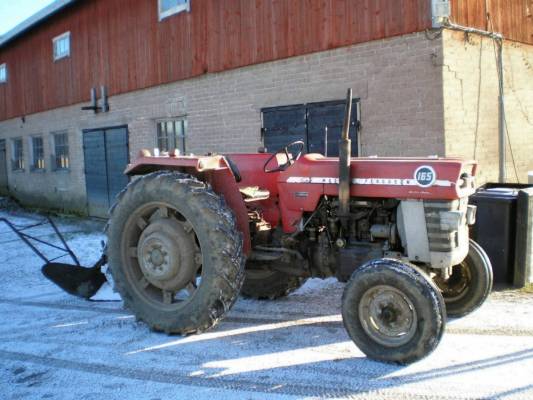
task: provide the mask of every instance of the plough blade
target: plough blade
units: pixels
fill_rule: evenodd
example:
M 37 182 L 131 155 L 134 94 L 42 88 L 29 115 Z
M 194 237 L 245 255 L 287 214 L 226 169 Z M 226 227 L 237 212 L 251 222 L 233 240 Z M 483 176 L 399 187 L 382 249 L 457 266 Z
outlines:
M 70 294 L 86 299 L 90 299 L 100 288 L 107 279 L 100 269 L 100 265 L 96 265 L 91 268 L 87 268 L 69 264 L 49 262 L 42 267 L 42 272 L 44 276 Z

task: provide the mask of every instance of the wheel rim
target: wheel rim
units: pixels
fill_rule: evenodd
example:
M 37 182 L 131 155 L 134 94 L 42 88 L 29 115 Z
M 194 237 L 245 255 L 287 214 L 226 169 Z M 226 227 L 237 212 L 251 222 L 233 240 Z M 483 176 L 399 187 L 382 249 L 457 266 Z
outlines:
M 439 276 L 435 277 L 435 282 L 442 294 L 446 302 L 454 302 L 460 300 L 467 294 L 471 281 L 471 274 L 467 263 L 463 261 L 462 263 L 453 267 L 452 273 L 446 281 Z
M 180 309 L 192 299 L 200 286 L 202 279 L 202 268 L 203 260 L 200 243 L 191 223 L 174 207 L 168 204 L 159 202 L 152 202 L 142 206 L 133 212 L 126 222 L 122 235 L 122 258 L 126 277 L 130 282 L 136 294 L 146 301 L 161 309 L 174 310 Z
M 417 314 L 414 306 L 410 299 L 403 293 L 394 287 L 386 285 L 380 285 L 371 288 L 366 291 L 361 298 L 359 305 L 359 319 L 363 328 L 369 337 L 376 342 L 387 347 L 397 347 L 408 343 L 415 335 L 417 323 Z

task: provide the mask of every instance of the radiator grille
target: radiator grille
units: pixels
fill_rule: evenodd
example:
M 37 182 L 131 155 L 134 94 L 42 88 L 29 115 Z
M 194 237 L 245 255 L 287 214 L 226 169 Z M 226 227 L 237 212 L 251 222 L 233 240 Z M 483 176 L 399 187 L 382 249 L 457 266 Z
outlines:
M 458 230 L 443 229 L 441 214 L 441 212 L 454 211 L 463 211 L 461 219 L 461 224 L 465 224 L 467 219 L 465 219 L 467 203 L 465 200 L 456 200 L 447 202 L 437 201 L 424 201 L 424 207 L 429 245 L 429 250 L 432 252 L 451 252 L 459 246 Z

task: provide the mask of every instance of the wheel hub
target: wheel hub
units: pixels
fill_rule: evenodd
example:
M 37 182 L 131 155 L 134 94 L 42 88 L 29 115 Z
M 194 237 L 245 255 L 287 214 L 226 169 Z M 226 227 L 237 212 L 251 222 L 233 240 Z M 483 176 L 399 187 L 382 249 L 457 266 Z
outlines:
M 445 301 L 457 301 L 466 295 L 471 282 L 471 278 L 468 265 L 464 262 L 453 267 L 452 273 L 448 279 L 446 280 L 439 276 L 435 277 L 435 282 L 443 294 Z
M 141 268 L 146 276 L 161 280 L 162 279 L 167 279 L 176 274 L 179 269 L 179 257 L 166 235 L 159 232 L 153 232 L 140 241 L 140 245 L 139 247 Z
M 369 289 L 363 295 L 359 304 L 359 318 L 364 330 L 375 341 L 387 347 L 398 347 L 408 342 L 415 335 L 417 316 L 414 306 L 409 298 L 399 290 L 391 286 L 381 285 Z
M 187 233 L 180 222 L 171 218 L 162 218 L 150 223 L 142 233 L 138 241 L 137 254 L 140 267 L 145 277 L 152 285 L 165 290 L 176 291 L 184 287 L 194 278 L 196 272 L 194 239 L 192 234 Z
M 386 306 L 381 312 L 381 317 L 384 322 L 390 324 L 395 322 L 397 316 L 395 311 L 392 307 Z
M 176 259 L 175 254 L 168 254 L 172 252 L 167 243 L 167 239 L 156 233 L 154 234 L 142 243 L 141 250 L 144 256 L 142 261 L 146 274 L 158 279 L 165 279 L 175 274 L 179 268 L 179 258 Z
M 150 263 L 157 268 L 159 268 L 164 264 L 168 264 L 168 260 L 165 260 L 165 255 L 166 257 L 167 253 L 159 247 L 158 248 L 154 248 L 150 254 Z

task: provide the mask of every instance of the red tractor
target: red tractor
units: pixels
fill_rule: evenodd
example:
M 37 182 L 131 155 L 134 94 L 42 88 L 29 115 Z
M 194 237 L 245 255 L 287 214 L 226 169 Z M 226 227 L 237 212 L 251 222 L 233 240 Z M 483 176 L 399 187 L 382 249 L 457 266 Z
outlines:
M 475 221 L 475 207 L 468 205 L 468 196 L 474 193 L 475 163 L 451 158 L 351 158 L 348 131 L 352 101 L 349 91 L 342 137 L 339 143 L 339 158 L 330 158 L 317 154 L 303 154 L 304 142 L 295 142 L 273 153 L 180 156 L 173 153 L 153 156 L 146 149 L 125 172 L 136 177 L 122 192 L 112 209 L 107 229 L 108 239 L 107 256 L 116 287 L 126 306 L 153 329 L 171 333 L 199 333 L 213 327 L 231 308 L 239 294 L 259 299 L 280 297 L 298 287 L 309 277 L 335 277 L 346 283 L 342 300 L 342 317 L 348 333 L 358 347 L 371 358 L 388 362 L 409 363 L 425 357 L 439 344 L 448 316 L 464 316 L 481 305 L 492 288 L 492 270 L 485 252 L 469 238 L 468 226 Z

